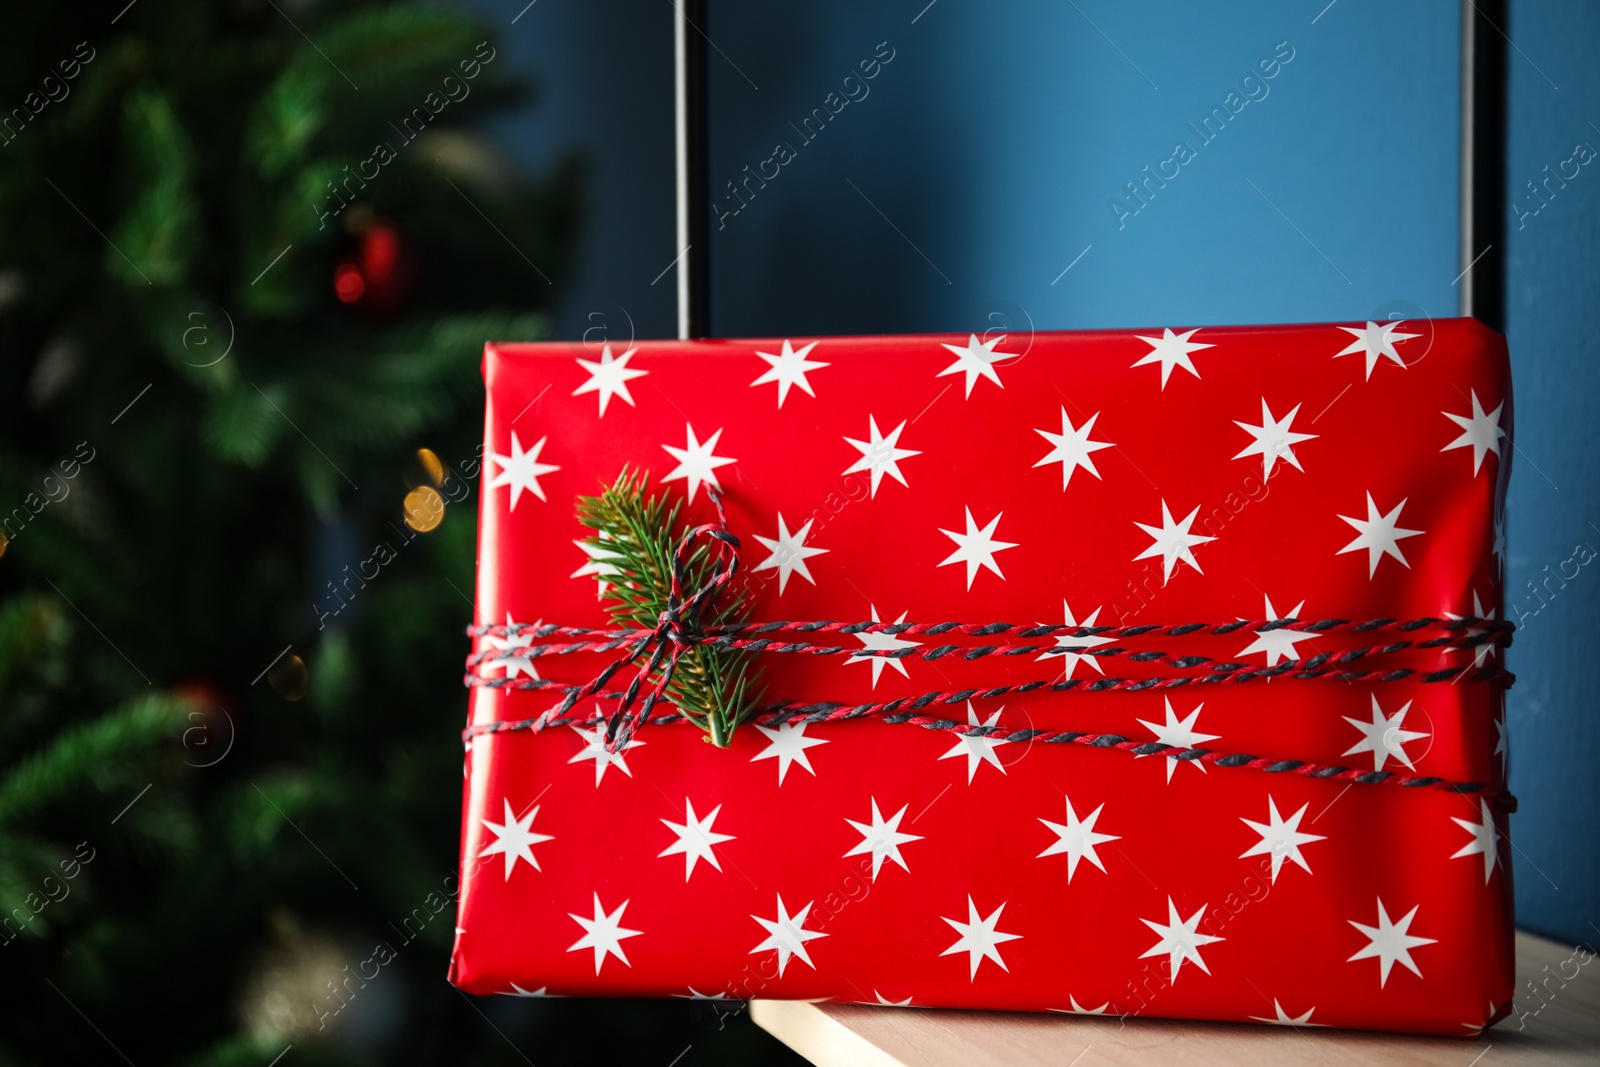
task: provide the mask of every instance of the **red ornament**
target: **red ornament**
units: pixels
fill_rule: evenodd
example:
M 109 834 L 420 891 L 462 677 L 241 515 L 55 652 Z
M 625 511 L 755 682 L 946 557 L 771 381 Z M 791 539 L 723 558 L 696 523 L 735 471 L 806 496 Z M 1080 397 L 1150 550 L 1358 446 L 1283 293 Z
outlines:
M 360 236 L 355 254 L 338 264 L 334 272 L 333 285 L 335 296 L 342 303 L 372 314 L 385 315 L 400 311 L 410 295 L 415 277 L 415 271 L 409 251 L 395 226 L 387 221 L 376 221 L 366 227 Z

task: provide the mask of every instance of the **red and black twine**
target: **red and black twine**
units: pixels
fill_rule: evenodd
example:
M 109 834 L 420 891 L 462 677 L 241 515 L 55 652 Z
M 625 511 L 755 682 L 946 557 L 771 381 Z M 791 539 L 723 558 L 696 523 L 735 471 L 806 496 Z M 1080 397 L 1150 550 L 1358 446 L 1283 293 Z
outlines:
M 689 722 L 682 713 L 653 713 L 682 651 L 697 644 L 748 653 L 835 655 L 889 660 L 1073 655 L 1159 665 L 1204 673 L 1138 678 L 1063 678 L 945 691 L 859 704 L 778 702 L 760 707 L 749 721 L 766 727 L 869 719 L 1003 741 L 1078 745 L 1319 779 L 1442 790 L 1463 795 L 1495 794 L 1499 805 L 1514 811 L 1514 797 L 1487 784 L 1250 755 L 1135 740 L 1116 734 L 978 725 L 922 713 L 928 708 L 1027 693 L 1122 692 L 1288 679 L 1367 683 L 1407 681 L 1425 683 L 1489 682 L 1509 687 L 1515 678 L 1497 664 L 1433 670 L 1404 667 L 1348 669 L 1359 661 L 1405 651 L 1454 650 L 1473 652 L 1477 661 L 1484 646 L 1509 647 L 1514 628 L 1509 621 L 1477 617 L 1346 620 L 1255 619 L 1230 622 L 1107 626 L 1059 624 L 776 621 L 697 628 L 692 620 L 737 570 L 739 540 L 721 522 L 695 527 L 679 542 L 678 562 L 685 558 L 696 535 L 719 541 L 719 564 L 705 586 L 683 599 L 681 567 L 675 567 L 671 605 L 654 628 L 590 628 L 541 623 L 472 626 L 465 631 L 473 638 L 529 639 L 529 643 L 478 651 L 467 658 L 466 686 L 549 691 L 564 698 L 536 718 L 475 724 L 463 731 L 464 740 L 495 733 L 606 724 L 609 747 L 619 751 L 641 725 Z M 1283 630 L 1311 635 L 1436 632 L 1438 637 L 1401 639 L 1293 659 L 1267 666 L 1152 650 L 1072 645 L 1069 640 L 1204 636 Z M 552 655 L 623 652 L 591 682 L 577 686 L 543 678 L 489 677 L 477 672 L 480 665 Z M 1057 639 L 1057 644 L 918 645 L 892 649 L 857 648 L 773 638 L 772 634 L 1001 637 Z M 618 711 L 608 718 L 570 714 L 577 701 L 591 697 L 619 701 Z M 604 689 L 619 670 L 644 661 L 625 692 Z M 653 676 L 656 682 L 640 701 L 640 685 Z M 552 638 L 580 638 L 572 642 L 533 644 Z

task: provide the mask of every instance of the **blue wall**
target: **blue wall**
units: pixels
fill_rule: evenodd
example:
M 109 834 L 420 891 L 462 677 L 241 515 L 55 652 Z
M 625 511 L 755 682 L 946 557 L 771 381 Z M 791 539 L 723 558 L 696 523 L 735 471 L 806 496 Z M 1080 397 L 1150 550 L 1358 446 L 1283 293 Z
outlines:
M 715 0 L 711 15 L 714 183 L 742 183 L 714 243 L 713 323 L 721 335 L 1051 328 L 1447 316 L 1457 312 L 1458 6 L 1449 0 L 1400 5 L 1369 0 L 1210 3 L 1092 0 L 976 4 L 966 0 L 905 0 L 867 5 L 831 0 L 738 4 Z M 601 315 L 615 336 L 631 318 L 640 336 L 673 335 L 672 275 L 651 282 L 676 254 L 671 205 L 671 5 L 602 0 L 540 0 L 507 28 L 526 1 L 482 2 L 504 30 L 507 54 L 542 86 L 537 106 L 505 123 L 499 133 L 531 165 L 578 145 L 593 166 L 590 225 L 556 325 L 559 336 L 576 337 Z M 1579 541 L 1600 545 L 1594 421 L 1584 417 L 1600 372 L 1591 358 L 1600 317 L 1600 274 L 1594 254 L 1600 174 L 1587 167 L 1521 230 L 1512 215 L 1510 340 L 1517 364 L 1518 450 L 1511 523 L 1509 602 L 1539 606 L 1523 583 L 1570 558 Z M 1589 566 L 1529 621 L 1511 663 L 1523 679 L 1513 694 L 1518 898 L 1522 923 L 1567 939 L 1598 936 L 1596 812 L 1600 807 L 1594 688 L 1580 642 L 1600 629 Z M 1568 158 L 1579 139 L 1600 147 L 1600 74 L 1588 56 L 1600 42 L 1600 6 L 1513 4 L 1511 179 L 1515 188 Z M 1182 140 L 1194 155 L 1139 205 L 1124 187 L 1162 166 Z M 1208 142 L 1187 125 L 1230 103 L 1239 110 Z M 1274 77 L 1241 85 L 1244 75 L 1275 58 Z M 833 94 L 837 115 L 802 125 Z M 875 78 L 846 80 L 875 58 Z M 781 142 L 794 158 L 765 165 Z
M 1596 635 L 1600 633 L 1600 561 L 1590 558 L 1600 545 L 1600 430 L 1595 411 L 1600 383 L 1600 159 L 1565 164 L 1580 143 L 1600 153 L 1600 71 L 1593 56 L 1600 41 L 1600 4 L 1538 4 L 1512 2 L 1510 61 L 1508 338 L 1514 361 L 1517 445 L 1509 504 L 1507 601 L 1510 617 L 1522 625 L 1511 662 L 1520 679 L 1510 702 L 1514 786 L 1522 805 L 1515 825 L 1518 914 L 1525 925 L 1574 940 L 1600 941 L 1600 772 L 1600 728 L 1597 724 Z M 1543 207 L 1526 185 L 1539 184 Z M 1578 174 L 1563 185 L 1558 170 Z

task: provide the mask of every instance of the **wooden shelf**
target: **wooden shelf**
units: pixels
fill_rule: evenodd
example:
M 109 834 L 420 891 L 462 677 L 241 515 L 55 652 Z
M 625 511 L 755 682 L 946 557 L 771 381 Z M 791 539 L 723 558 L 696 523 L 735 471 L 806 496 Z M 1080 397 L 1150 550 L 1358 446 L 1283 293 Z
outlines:
M 1409 1067 L 1507 1067 L 1514 1064 L 1567 1065 L 1600 1063 L 1600 965 L 1569 947 L 1524 932 L 1517 939 L 1519 993 L 1513 1015 L 1476 1038 L 1462 1040 L 1368 1032 L 1151 1020 L 1126 1020 L 1042 1014 L 936 1010 L 757 1000 L 750 1005 L 754 1021 L 819 1067 L 1069 1067 L 1237 1064 L 1361 1067 L 1365 1065 L 1405 1065 Z M 1559 978 L 1551 978 L 1542 1006 L 1527 982 L 1555 974 L 1564 962 L 1564 973 L 1579 972 L 1563 986 Z

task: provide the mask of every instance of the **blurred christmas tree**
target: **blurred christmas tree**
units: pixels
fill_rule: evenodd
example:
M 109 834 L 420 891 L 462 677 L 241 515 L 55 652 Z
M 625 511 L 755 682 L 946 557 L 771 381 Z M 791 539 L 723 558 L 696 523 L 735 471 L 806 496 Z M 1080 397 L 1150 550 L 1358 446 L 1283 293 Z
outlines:
M 607 1050 L 618 1059 L 683 1035 L 687 1008 L 561 1007 L 522 1000 L 477 1004 L 445 985 L 459 812 L 462 626 L 471 614 L 480 348 L 487 338 L 535 339 L 577 219 L 577 163 L 537 185 L 517 176 L 472 129 L 475 118 L 518 99 L 518 84 L 483 27 L 448 9 L 375 2 L 120 0 L 97 5 L 34 4 L 9 12 L 0 52 L 0 484 L 0 1063 L 266 1063 L 292 1044 L 292 1063 L 524 1062 L 520 1041 L 536 1041 L 540 1063 Z M 715 1038 L 731 1056 L 755 1037 Z

